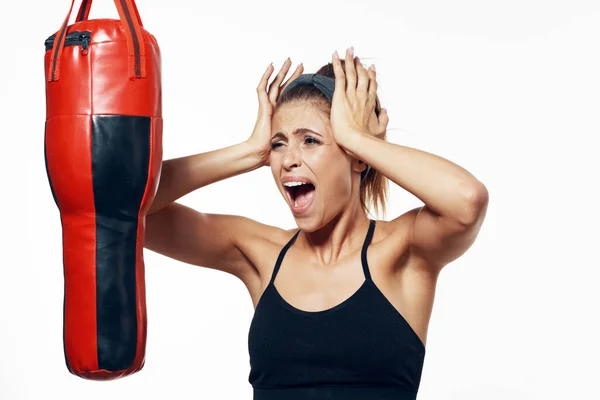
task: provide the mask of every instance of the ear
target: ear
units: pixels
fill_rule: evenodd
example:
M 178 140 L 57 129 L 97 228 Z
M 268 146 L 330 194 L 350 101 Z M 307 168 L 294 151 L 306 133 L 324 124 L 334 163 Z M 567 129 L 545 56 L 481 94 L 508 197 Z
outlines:
M 358 159 L 354 159 L 352 163 L 352 168 L 354 172 L 361 173 L 365 170 L 367 169 L 367 165 L 362 161 Z

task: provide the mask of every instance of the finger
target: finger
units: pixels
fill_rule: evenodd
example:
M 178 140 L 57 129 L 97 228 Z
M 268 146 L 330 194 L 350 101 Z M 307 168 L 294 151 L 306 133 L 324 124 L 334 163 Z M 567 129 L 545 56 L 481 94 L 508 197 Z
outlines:
M 332 58 L 332 63 L 335 76 L 335 83 L 334 96 L 337 94 L 344 93 L 346 86 L 346 80 L 345 73 L 342 66 L 341 61 L 337 52 L 338 51 L 334 51 Z
M 283 91 L 291 82 L 297 78 L 304 72 L 304 68 L 302 63 L 298 65 L 294 73 L 281 87 L 281 91 Z
M 345 71 L 347 83 L 346 88 L 346 92 L 349 94 L 354 94 L 356 89 L 356 83 L 357 79 L 354 64 L 353 47 L 351 47 L 346 50 L 345 61 Z
M 368 90 L 370 77 L 363 65 L 360 63 L 360 59 L 356 56 L 355 63 L 355 67 L 357 74 L 358 79 L 357 88 L 357 97 L 361 98 L 364 103 L 366 103 L 368 99 Z
M 375 66 L 371 65 L 367 72 L 369 77 L 368 98 L 367 104 L 370 109 L 374 109 L 376 104 L 377 91 L 378 85 L 376 79 L 376 73 Z
M 279 72 L 273 81 L 269 86 L 268 92 L 270 101 L 273 105 L 276 101 L 279 93 L 279 88 L 283 80 L 287 74 L 291 66 L 291 62 L 290 58 L 287 58 Z
M 380 111 L 378 119 L 379 129 L 379 131 L 383 133 L 384 132 L 386 131 L 389 120 L 389 117 L 386 109 L 382 108 Z
M 262 77 L 256 89 L 259 99 L 259 103 L 267 102 L 269 101 L 267 91 L 267 87 L 269 79 L 274 69 L 272 62 L 267 68 Z

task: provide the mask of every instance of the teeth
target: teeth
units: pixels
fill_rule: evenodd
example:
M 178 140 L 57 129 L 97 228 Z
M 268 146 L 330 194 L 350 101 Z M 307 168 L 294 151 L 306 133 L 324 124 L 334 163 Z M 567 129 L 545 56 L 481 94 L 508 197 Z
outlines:
M 287 187 L 294 187 L 309 184 L 309 182 L 293 181 L 289 181 L 291 182 L 285 182 L 283 185 Z M 297 199 L 294 199 L 294 207 L 298 207 L 298 204 Z
M 284 186 L 288 187 L 299 186 L 304 184 L 308 184 L 308 182 L 302 182 L 296 181 L 298 182 L 288 182 L 284 183 Z

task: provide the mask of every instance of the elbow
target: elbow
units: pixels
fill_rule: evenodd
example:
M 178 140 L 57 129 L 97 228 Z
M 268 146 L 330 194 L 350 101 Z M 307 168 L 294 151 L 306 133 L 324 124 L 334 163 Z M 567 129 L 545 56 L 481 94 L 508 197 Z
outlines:
M 489 194 L 487 189 L 483 183 L 479 182 L 474 184 L 470 183 L 469 188 L 464 191 L 464 198 L 463 214 L 460 219 L 460 222 L 465 226 L 469 227 L 481 223 L 486 213 L 489 200 Z

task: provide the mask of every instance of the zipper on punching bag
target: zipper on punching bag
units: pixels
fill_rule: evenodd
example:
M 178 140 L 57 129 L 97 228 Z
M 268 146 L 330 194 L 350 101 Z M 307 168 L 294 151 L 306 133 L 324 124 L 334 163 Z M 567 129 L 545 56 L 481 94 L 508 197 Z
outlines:
M 91 39 L 91 31 L 73 31 L 66 35 L 65 42 L 64 46 L 81 46 L 81 51 L 83 55 L 87 55 L 89 50 L 88 50 Z M 47 39 L 46 38 L 45 45 L 46 51 L 51 50 L 53 47 L 55 40 L 56 34 L 54 34 Z

